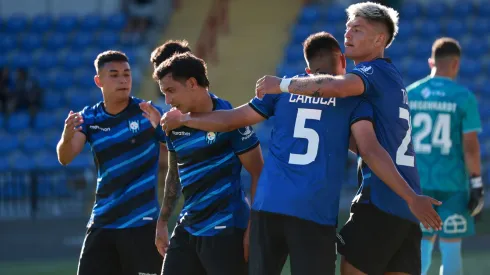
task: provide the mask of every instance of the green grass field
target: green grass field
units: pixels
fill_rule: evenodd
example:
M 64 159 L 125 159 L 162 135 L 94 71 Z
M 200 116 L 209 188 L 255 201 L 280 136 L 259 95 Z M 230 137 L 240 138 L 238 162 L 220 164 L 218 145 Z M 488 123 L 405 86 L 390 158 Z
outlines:
M 5 275 L 67 275 L 76 274 L 77 266 L 77 259 L 62 259 L 55 261 L 20 262 L 12 263 L 0 263 L 0 274 Z M 486 249 L 467 249 L 463 251 L 464 263 L 464 274 L 479 275 L 489 274 L 490 266 L 490 246 L 486 246 Z M 477 223 L 478 236 L 472 241 L 477 243 L 480 238 L 488 243 L 488 239 L 490 239 L 490 221 L 484 221 Z M 439 275 L 440 257 L 439 252 L 435 249 L 432 265 L 429 274 L 434 275 Z M 286 275 L 290 274 L 289 267 L 289 262 L 287 262 L 281 275 Z M 341 225 L 347 218 L 348 213 L 342 213 L 339 219 Z M 487 209 L 483 216 L 488 218 L 490 215 L 490 209 Z M 338 269 L 336 274 L 340 274 Z M 339 262 L 338 260 L 337 266 L 339 266 Z

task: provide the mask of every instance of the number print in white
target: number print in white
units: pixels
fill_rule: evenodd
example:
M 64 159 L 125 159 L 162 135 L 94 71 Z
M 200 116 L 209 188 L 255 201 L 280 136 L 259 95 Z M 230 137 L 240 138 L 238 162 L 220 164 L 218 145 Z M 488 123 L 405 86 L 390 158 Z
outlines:
M 318 133 L 314 130 L 310 128 L 305 127 L 306 120 L 309 119 L 320 120 L 322 111 L 315 109 L 311 109 L 299 108 L 296 119 L 294 130 L 293 137 L 298 138 L 302 138 L 307 139 L 308 143 L 306 154 L 298 154 L 290 153 L 289 159 L 288 163 L 292 164 L 301 165 L 305 165 L 309 164 L 315 160 L 317 156 L 318 152 L 319 144 L 319 137 Z
M 452 142 L 450 134 L 451 126 L 451 118 L 449 114 L 438 114 L 433 129 L 433 121 L 430 115 L 426 113 L 417 113 L 414 117 L 414 127 L 422 127 L 422 129 L 414 135 L 414 146 L 416 153 L 426 154 L 430 154 L 432 151 L 432 147 L 440 147 L 442 155 L 448 155 L 452 147 Z M 432 133 L 431 143 L 429 144 L 422 142 L 425 138 L 431 134 Z
M 407 120 L 409 129 L 407 131 L 405 136 L 397 150 L 396 157 L 396 164 L 405 166 L 414 167 L 414 156 L 406 155 L 407 150 L 411 140 L 411 133 L 412 129 L 411 128 L 410 115 L 408 109 L 402 108 L 400 106 L 399 111 L 399 118 L 406 120 Z

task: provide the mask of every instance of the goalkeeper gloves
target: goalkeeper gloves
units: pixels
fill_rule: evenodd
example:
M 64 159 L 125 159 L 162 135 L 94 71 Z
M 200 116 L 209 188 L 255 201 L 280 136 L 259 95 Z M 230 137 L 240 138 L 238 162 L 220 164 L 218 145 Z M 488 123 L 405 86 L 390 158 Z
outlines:
M 482 179 L 481 177 L 474 177 L 470 179 L 470 199 L 468 205 L 468 206 L 471 216 L 475 216 L 479 213 L 480 213 L 483 208 L 484 202 L 484 193 Z

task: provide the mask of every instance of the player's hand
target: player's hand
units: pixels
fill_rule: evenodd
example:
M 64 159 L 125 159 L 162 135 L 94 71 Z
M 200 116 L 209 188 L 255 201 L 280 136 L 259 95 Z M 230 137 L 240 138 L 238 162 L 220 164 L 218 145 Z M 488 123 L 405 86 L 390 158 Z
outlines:
M 158 110 L 158 109 L 154 107 L 151 103 L 152 102 L 141 102 L 139 105 L 141 110 L 143 111 L 143 116 L 149 120 L 154 128 L 158 127 L 160 119 L 162 115 Z
M 279 94 L 282 92 L 280 89 L 281 78 L 276 77 L 267 75 L 259 79 L 256 84 L 256 95 L 258 98 L 262 98 L 266 94 Z
M 423 225 L 427 229 L 431 228 L 437 231 L 442 229 L 442 220 L 433 207 L 434 204 L 438 206 L 442 204 L 441 202 L 430 197 L 422 195 L 417 195 L 411 202 L 408 206 L 409 206 L 410 210 Z
M 470 199 L 468 204 L 468 208 L 470 212 L 471 216 L 475 216 L 480 213 L 483 208 L 484 204 L 484 191 L 482 182 L 481 177 L 477 177 L 471 179 Z
M 184 121 L 185 115 L 181 113 L 178 109 L 174 108 L 171 109 L 171 110 L 165 113 L 162 117 L 160 121 L 160 124 L 168 136 L 170 132 L 171 131 L 184 125 Z
M 83 118 L 79 113 L 75 113 L 72 111 L 70 111 L 67 118 L 66 117 L 64 128 L 62 135 L 63 140 L 68 141 L 72 139 L 75 133 L 81 131 L 82 127 L 80 126 L 84 121 L 83 122 Z
M 156 227 L 155 245 L 156 245 L 158 252 L 163 256 L 161 257 L 165 257 L 169 243 L 168 228 L 168 224 L 165 222 L 158 220 Z
M 247 228 L 244 234 L 243 242 L 244 252 L 244 258 L 246 262 L 248 262 L 249 256 L 249 244 L 250 226 L 250 220 L 247 227 Z

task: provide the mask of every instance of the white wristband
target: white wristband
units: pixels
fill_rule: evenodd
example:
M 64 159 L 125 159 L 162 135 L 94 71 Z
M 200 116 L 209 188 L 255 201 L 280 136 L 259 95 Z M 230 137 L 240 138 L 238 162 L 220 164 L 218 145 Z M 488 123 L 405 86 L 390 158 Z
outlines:
M 479 188 L 483 187 L 482 178 L 480 177 L 475 177 L 470 179 L 471 188 Z
M 284 92 L 288 93 L 289 91 L 289 89 L 288 88 L 292 79 L 290 78 L 283 78 L 281 81 L 280 85 L 280 89 L 283 93 Z

